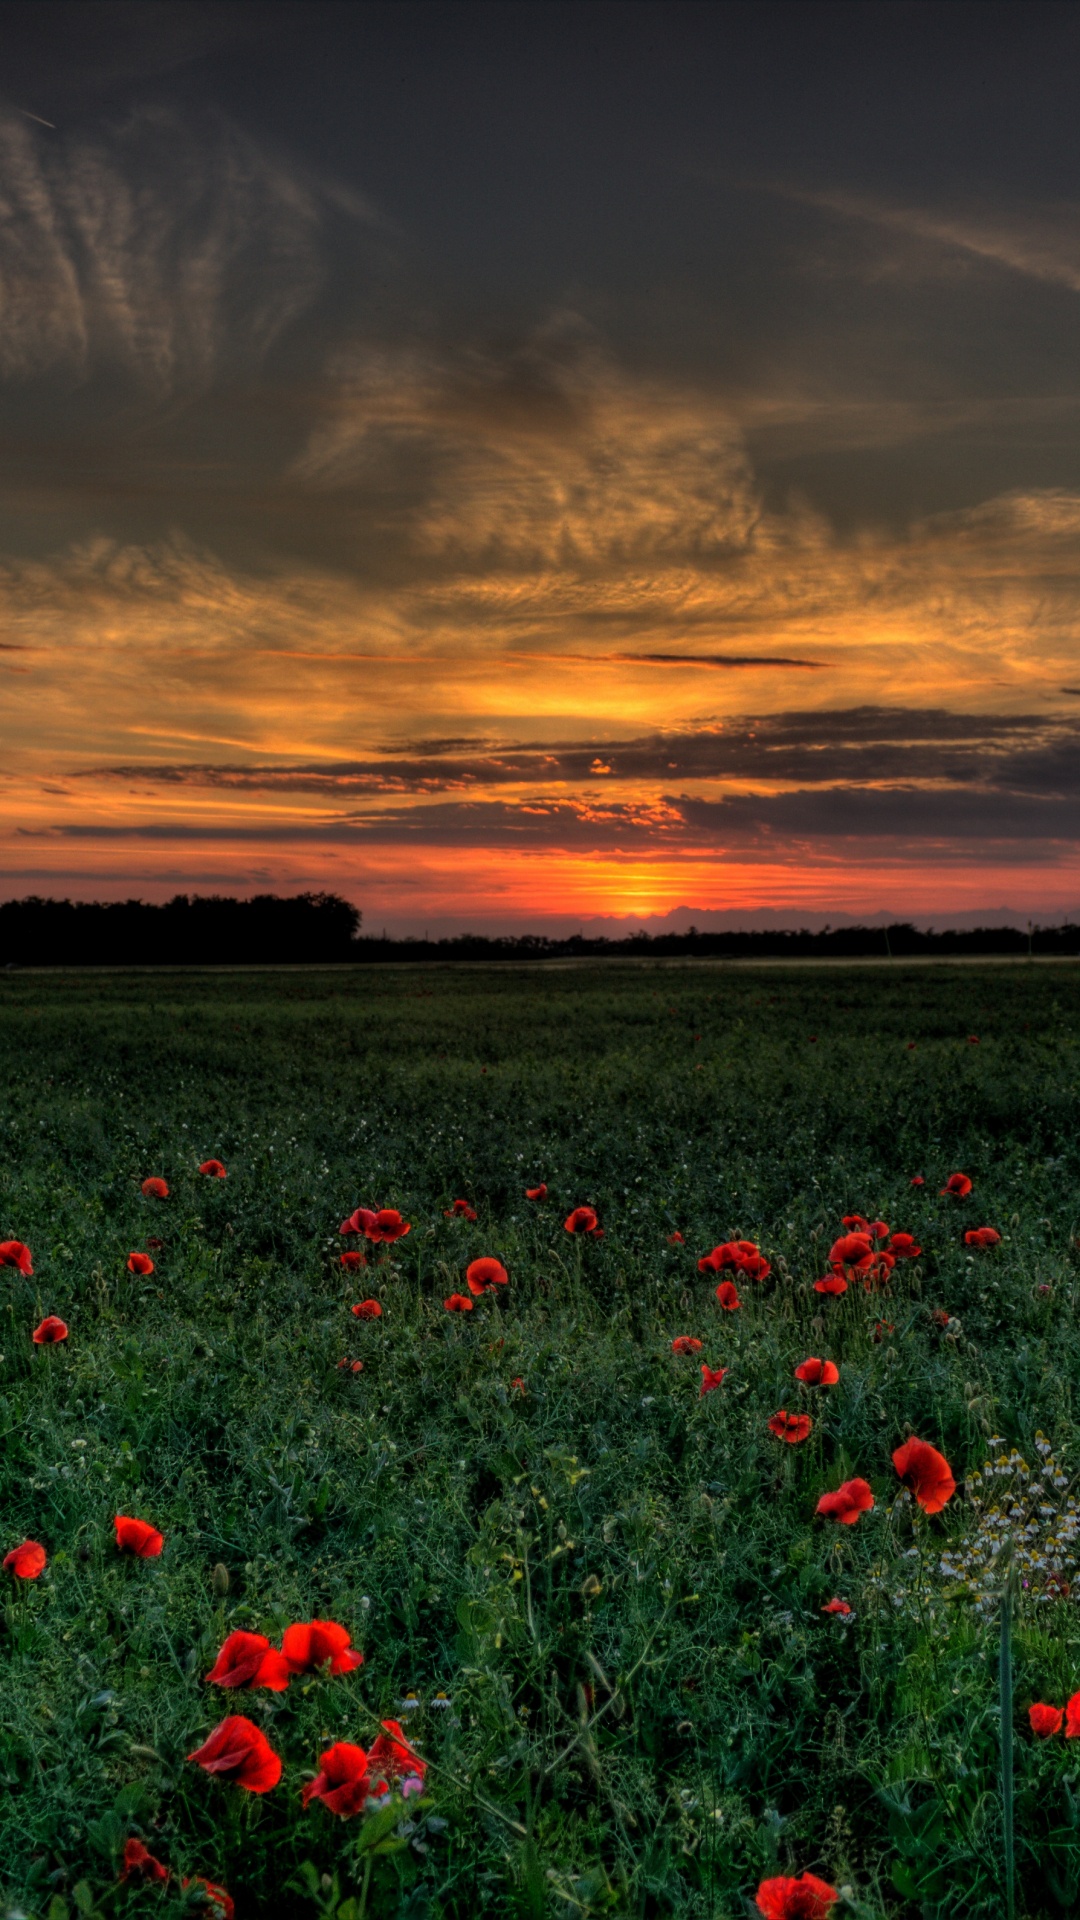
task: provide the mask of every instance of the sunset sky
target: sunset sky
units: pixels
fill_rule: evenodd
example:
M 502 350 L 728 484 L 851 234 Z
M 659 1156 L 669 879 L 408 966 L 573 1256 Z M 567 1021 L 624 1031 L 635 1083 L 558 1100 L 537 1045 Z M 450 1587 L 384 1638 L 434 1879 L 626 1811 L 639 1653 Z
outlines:
M 768 924 L 887 912 L 945 925 L 978 917 L 1080 918 L 1080 8 L 1050 4 L 568 4 L 56 4 L 0 5 L 0 692 L 0 893 L 107 897 L 329 888 L 355 900 L 369 930 L 558 930 L 610 921 Z

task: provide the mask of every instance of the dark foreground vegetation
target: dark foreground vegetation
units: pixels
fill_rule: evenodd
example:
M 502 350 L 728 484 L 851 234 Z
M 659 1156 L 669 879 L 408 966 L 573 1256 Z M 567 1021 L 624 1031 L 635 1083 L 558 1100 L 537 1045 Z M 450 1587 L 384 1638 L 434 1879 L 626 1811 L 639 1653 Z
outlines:
M 991 926 L 967 930 L 921 931 L 910 923 L 785 931 L 635 933 L 620 939 L 530 935 L 495 937 L 467 934 L 433 940 L 360 935 L 361 913 L 341 896 L 321 893 L 285 897 L 262 895 L 250 899 L 179 895 L 160 906 L 136 900 L 100 903 L 30 897 L 0 903 L 0 966 L 180 966 L 528 961 L 574 957 L 740 959 L 820 959 L 1009 956 L 1080 957 L 1080 925 L 1015 927 Z
M 1020 1915 L 1057 1920 L 1080 1900 L 1080 1741 L 1031 1729 L 1030 1706 L 1062 1707 L 1080 1688 L 1073 1479 L 1080 1459 L 1080 979 L 1073 968 L 904 970 L 874 972 L 375 970 L 290 976 L 6 976 L 0 983 L 0 1236 L 29 1245 L 34 1272 L 2 1266 L 0 1555 L 32 1539 L 48 1554 L 38 1578 L 5 1575 L 0 1653 L 0 1910 L 40 1917 L 205 1914 L 198 1876 L 226 1889 L 244 1916 L 695 1916 L 745 1920 L 761 1879 L 810 1871 L 838 1892 L 834 1913 L 878 1920 L 999 1920 L 1012 1878 Z M 384 1718 L 398 1719 L 427 1766 L 422 1795 L 346 1818 L 300 1796 L 335 1741 L 369 1748 Z M 220 1690 L 205 1679 L 231 1632 L 282 1636 L 312 1619 L 339 1622 L 366 1660 L 355 1672 L 300 1672 L 281 1690 Z M 225 1715 L 245 1716 L 283 1760 L 280 1783 L 255 1793 L 188 1760 Z M 846 1215 L 912 1235 L 921 1253 L 818 1292 Z M 902 1491 L 891 1456 L 912 1431 L 946 1456 L 959 1485 L 940 1513 L 927 1514 Z M 412 1230 L 385 1244 L 337 1231 L 355 1207 L 398 1209 Z M 477 1256 L 495 1256 L 510 1277 L 463 1312 L 445 1310 Z M 770 1271 L 698 1271 L 699 1256 L 735 1238 L 756 1242 Z M 875 1502 L 850 1527 L 816 1513 L 820 1497 L 858 1476 Z M 156 1557 L 117 1551 L 116 1514 L 161 1531 Z M 802 1385 L 793 1372 L 810 1355 L 837 1363 L 835 1386 Z M 1015 1580 L 1011 1656 L 1000 1665 L 1001 1594 Z M 135 1841 L 167 1877 L 119 1876 Z M 594 1207 L 604 1238 L 564 1230 L 571 1207 Z M 769 1428 L 781 1408 L 812 1423 L 796 1443 Z M 63 1319 L 67 1339 L 35 1347 L 30 1333 L 47 1315 Z M 1014 1753 L 1002 1775 L 1002 1674 Z M 974 1183 L 966 1199 L 939 1192 L 957 1170 Z M 703 1396 L 702 1364 L 724 1380 Z

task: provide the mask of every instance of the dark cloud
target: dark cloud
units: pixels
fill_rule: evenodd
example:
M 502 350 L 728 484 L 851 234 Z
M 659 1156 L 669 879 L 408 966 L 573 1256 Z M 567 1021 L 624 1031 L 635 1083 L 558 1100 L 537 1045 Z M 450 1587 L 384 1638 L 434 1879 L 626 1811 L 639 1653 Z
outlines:
M 428 794 L 509 786 L 594 785 L 602 762 L 605 779 L 669 788 L 674 780 L 736 780 L 859 789 L 884 782 L 927 782 L 1010 793 L 1067 796 L 1080 792 L 1080 722 L 1052 720 L 1037 715 L 985 716 L 939 710 L 866 708 L 843 712 L 781 713 L 697 731 L 656 734 L 629 741 L 557 742 L 480 750 L 463 740 L 425 741 L 408 752 L 363 760 L 281 765 L 121 765 L 90 770 L 83 780 L 213 788 L 245 793 L 307 793 L 342 799 L 352 795 Z

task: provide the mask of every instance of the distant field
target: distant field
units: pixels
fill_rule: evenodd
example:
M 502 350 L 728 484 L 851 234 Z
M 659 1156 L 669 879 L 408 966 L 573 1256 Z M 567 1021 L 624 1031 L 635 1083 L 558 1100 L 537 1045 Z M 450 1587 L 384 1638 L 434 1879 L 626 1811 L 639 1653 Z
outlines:
M 999 1704 L 999 1541 L 1018 1556 L 1012 1650 L 1017 1912 L 1050 1920 L 1080 1903 L 1080 1746 L 1030 1730 L 1028 1706 L 1080 1693 L 1071 1489 L 1080 1458 L 1080 974 L 1066 964 L 1028 966 L 391 968 L 337 973 L 0 976 L 0 1237 L 29 1244 L 34 1274 L 0 1266 L 0 1557 L 29 1536 L 50 1556 L 40 1579 L 4 1578 L 0 1699 L 0 1909 L 35 1916 L 207 1913 L 187 1876 L 225 1886 L 243 1916 L 697 1916 L 744 1920 L 762 1878 L 811 1871 L 842 1892 L 836 1915 L 957 1920 L 1006 1913 Z M 341 1622 L 366 1657 L 359 1672 L 294 1677 L 285 1691 L 220 1690 L 204 1680 L 230 1631 L 267 1635 L 315 1618 Z M 347 1820 L 299 1796 L 333 1741 L 369 1746 L 385 1717 L 398 1719 L 428 1766 L 423 1794 Z M 285 1763 L 280 1785 L 255 1795 L 184 1760 L 228 1714 L 250 1717 Z M 923 1253 L 833 1296 L 815 1291 L 845 1214 L 912 1234 Z M 947 1456 L 959 1489 L 934 1518 L 903 1497 L 890 1455 L 912 1431 Z M 412 1230 L 385 1249 L 337 1232 L 355 1206 L 399 1208 Z M 463 1313 L 443 1308 L 478 1255 L 502 1261 L 510 1282 Z M 815 1515 L 820 1495 L 857 1475 L 876 1501 L 851 1527 Z M 698 1257 L 737 1238 L 758 1244 L 772 1273 L 698 1272 Z M 117 1553 L 113 1515 L 141 1516 L 165 1536 L 158 1558 Z M 164 1885 L 117 1880 L 131 1838 L 170 1869 Z M 1055 1463 L 1037 1491 L 1019 1470 L 971 1483 L 989 1454 L 1041 1466 L 1040 1443 Z M 838 1384 L 808 1388 L 792 1377 L 807 1355 L 837 1362 Z M 766 1424 L 781 1409 L 813 1418 L 807 1439 L 787 1445 Z M 569 1235 L 562 1222 L 580 1204 L 596 1208 L 604 1238 Z M 64 1319 L 67 1341 L 35 1348 L 30 1331 L 48 1314 Z M 974 1182 L 966 1200 L 938 1194 L 956 1170 Z M 1003 1237 L 986 1251 L 963 1244 L 982 1225 Z M 367 1250 L 368 1266 L 345 1273 L 341 1249 Z M 742 1304 L 726 1312 L 714 1290 L 729 1278 Z M 128 1273 L 131 1251 L 150 1252 L 153 1274 Z M 384 1311 L 366 1322 L 348 1310 L 370 1296 Z M 703 1398 L 701 1363 L 728 1374 Z M 168 1182 L 167 1200 L 142 1195 L 148 1175 Z M 229 1169 L 222 1181 L 196 1172 L 213 1155 Z M 461 1198 L 478 1220 L 445 1217 Z

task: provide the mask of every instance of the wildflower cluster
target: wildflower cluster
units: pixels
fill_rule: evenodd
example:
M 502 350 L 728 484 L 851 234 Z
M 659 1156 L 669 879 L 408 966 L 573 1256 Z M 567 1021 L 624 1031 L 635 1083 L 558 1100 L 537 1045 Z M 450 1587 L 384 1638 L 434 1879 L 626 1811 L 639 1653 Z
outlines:
M 939 1572 L 951 1585 L 950 1597 L 968 1597 L 979 1612 L 990 1613 L 999 1602 L 1005 1569 L 1015 1569 L 1021 1591 L 1041 1605 L 1070 1597 L 1080 1554 L 1080 1510 L 1047 1438 L 1039 1431 L 1034 1442 L 1041 1463 L 1033 1469 L 1015 1448 L 989 1459 L 966 1482 L 966 1505 L 975 1522 L 956 1547 L 940 1557 Z M 991 1445 L 1004 1446 L 999 1437 L 992 1438 Z

